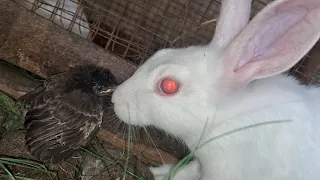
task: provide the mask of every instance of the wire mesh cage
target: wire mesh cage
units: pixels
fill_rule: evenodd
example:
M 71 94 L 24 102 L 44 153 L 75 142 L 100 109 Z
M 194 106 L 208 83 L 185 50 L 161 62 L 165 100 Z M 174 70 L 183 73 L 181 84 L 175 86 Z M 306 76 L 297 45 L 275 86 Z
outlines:
M 208 43 L 211 39 L 214 32 L 216 20 L 218 16 L 221 0 L 162 0 L 160 1 L 154 0 L 54 0 L 12 0 L 23 6 L 57 24 L 66 29 L 83 37 L 107 50 L 111 53 L 138 64 L 142 63 L 156 51 L 159 49 L 167 47 L 182 47 L 190 45 L 199 45 Z M 317 74 L 320 63 L 313 58 L 306 56 L 302 61 L 289 71 L 304 81 L 304 83 L 311 83 L 318 82 Z M 274 0 L 253 0 L 251 17 L 258 13 L 264 6 Z M 317 56 L 319 51 L 314 51 L 313 56 Z

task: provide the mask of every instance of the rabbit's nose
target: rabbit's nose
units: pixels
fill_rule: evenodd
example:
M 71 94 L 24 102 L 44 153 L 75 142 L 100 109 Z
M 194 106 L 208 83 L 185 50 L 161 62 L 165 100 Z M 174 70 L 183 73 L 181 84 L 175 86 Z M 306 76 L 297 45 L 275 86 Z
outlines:
M 120 86 L 118 86 L 114 91 L 112 95 L 111 102 L 114 104 L 120 104 L 118 105 L 125 103 L 126 97 L 127 96 Z
M 119 102 L 118 98 L 119 99 L 117 96 L 117 94 L 118 94 L 116 90 L 115 90 L 112 95 L 111 102 L 114 104 Z

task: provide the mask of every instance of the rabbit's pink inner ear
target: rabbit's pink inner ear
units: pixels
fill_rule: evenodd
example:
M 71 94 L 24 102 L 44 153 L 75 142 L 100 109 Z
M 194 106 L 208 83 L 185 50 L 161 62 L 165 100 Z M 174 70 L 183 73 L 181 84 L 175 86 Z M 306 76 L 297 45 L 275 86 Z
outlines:
M 232 65 L 235 74 L 234 78 L 239 78 L 245 81 L 249 81 L 274 75 L 284 72 L 296 64 L 314 45 L 320 39 L 320 0 L 279 0 L 270 4 L 259 13 L 237 37 L 234 41 L 228 48 L 224 59 L 225 67 Z

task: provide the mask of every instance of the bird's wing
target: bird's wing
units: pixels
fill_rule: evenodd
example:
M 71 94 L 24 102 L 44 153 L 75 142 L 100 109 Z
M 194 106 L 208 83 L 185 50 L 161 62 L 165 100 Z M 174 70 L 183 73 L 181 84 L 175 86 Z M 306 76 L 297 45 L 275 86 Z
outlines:
M 70 72 L 66 72 L 62 73 L 50 76 L 49 78 L 44 81 L 43 85 L 42 85 L 34 90 L 23 96 L 19 98 L 18 103 L 20 103 L 22 109 L 25 110 L 31 109 L 35 106 L 37 107 L 40 105 L 46 105 L 46 103 L 50 101 L 54 97 L 60 96 L 67 85 L 67 83 L 70 79 L 74 73 Z M 38 96 L 44 96 L 42 97 L 36 97 Z
M 43 84 L 47 91 L 55 90 L 56 91 L 57 89 L 62 90 L 64 90 L 66 86 L 71 79 L 73 79 L 74 75 L 77 73 L 76 69 L 75 71 L 65 72 L 57 74 L 51 76 L 47 79 L 46 80 Z
M 102 118 L 103 114 L 101 101 L 98 97 L 77 91 L 73 91 L 63 94 L 58 94 L 50 91 L 40 91 L 34 95 L 29 95 L 34 98 L 30 102 L 26 100 L 24 104 L 31 104 L 27 111 L 25 118 L 26 140 L 26 144 L 31 154 L 44 161 L 49 161 L 54 164 L 60 163 L 71 156 L 75 150 L 82 146 L 87 144 L 98 132 L 101 126 Z

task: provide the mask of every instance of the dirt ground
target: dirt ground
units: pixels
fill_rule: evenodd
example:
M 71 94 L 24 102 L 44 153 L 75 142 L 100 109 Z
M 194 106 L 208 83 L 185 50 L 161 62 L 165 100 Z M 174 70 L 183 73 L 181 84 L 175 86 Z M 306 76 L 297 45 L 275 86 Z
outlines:
M 112 148 L 112 146 L 100 141 L 96 138 L 88 147 L 84 147 L 88 150 L 80 150 L 73 155 L 73 157 L 60 165 L 47 165 L 48 169 L 57 173 L 52 175 L 51 173 L 38 171 L 18 166 L 5 166 L 11 171 L 13 175 L 27 177 L 31 179 L 42 180 L 56 179 L 63 180 L 104 180 L 109 179 L 120 180 L 122 177 L 127 155 L 124 150 Z M 24 132 L 20 130 L 6 134 L 0 138 L 0 158 L 4 157 L 8 157 L 22 159 L 20 158 L 35 160 L 28 152 L 24 144 Z M 128 174 L 126 179 L 130 180 L 137 179 L 153 179 L 146 165 L 132 155 L 131 154 L 128 167 L 129 171 L 136 175 L 137 177 L 130 176 L 131 173 L 126 173 Z M 0 124 L 7 115 L 0 110 Z M 5 175 L 6 173 L 2 170 L 0 170 L 0 175 Z M 8 179 L 8 177 L 0 177 L 0 179 Z
M 47 165 L 49 169 L 57 172 L 57 177 L 54 176 L 53 179 L 68 180 L 80 179 L 83 180 L 91 180 L 118 179 L 122 179 L 123 167 L 125 160 L 126 154 L 118 150 L 114 149 L 104 149 L 108 145 L 101 145 L 105 147 L 100 147 L 99 155 L 115 163 L 114 167 L 107 167 L 112 166 L 112 162 L 105 165 L 101 159 L 87 153 L 78 152 L 71 158 L 66 162 L 62 163 L 61 165 L 57 165 L 53 166 Z M 7 156 L 15 158 L 17 157 L 19 158 L 34 159 L 28 152 L 24 145 L 24 136 L 22 132 L 18 133 L 14 133 L 7 135 L 0 140 L 0 152 L 1 156 Z M 139 178 L 129 177 L 126 179 L 152 179 L 148 171 L 147 166 L 133 158 L 131 158 L 129 164 L 130 162 L 130 168 L 132 172 L 139 176 Z M 40 180 L 46 180 L 51 178 L 48 174 L 23 168 L 12 167 L 11 169 L 13 174 L 22 174 L 30 178 Z M 93 144 L 97 149 L 98 146 L 97 139 Z

